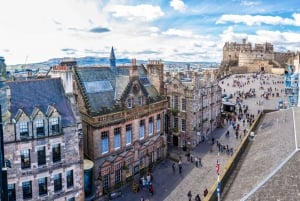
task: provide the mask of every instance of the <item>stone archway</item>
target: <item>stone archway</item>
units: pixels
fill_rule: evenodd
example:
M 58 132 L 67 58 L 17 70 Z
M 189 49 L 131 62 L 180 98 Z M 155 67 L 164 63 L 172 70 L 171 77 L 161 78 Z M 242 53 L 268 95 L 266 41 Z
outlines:
M 260 69 L 261 72 L 264 72 L 265 71 L 264 66 L 261 66 Z

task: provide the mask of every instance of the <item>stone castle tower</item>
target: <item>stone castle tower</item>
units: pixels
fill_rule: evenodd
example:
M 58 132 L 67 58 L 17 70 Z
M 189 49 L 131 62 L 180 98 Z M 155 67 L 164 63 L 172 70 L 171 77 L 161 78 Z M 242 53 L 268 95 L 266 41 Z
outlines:
M 258 72 L 262 71 L 272 73 L 279 73 L 279 74 L 283 73 L 287 63 L 292 54 L 289 52 L 285 53 L 279 52 L 275 52 L 273 44 L 267 42 L 262 44 L 254 44 L 254 47 L 249 41 L 247 44 L 246 39 L 242 39 L 242 43 L 232 42 L 226 42 L 223 47 L 223 57 L 220 69 L 223 73 L 226 72 L 237 73 Z

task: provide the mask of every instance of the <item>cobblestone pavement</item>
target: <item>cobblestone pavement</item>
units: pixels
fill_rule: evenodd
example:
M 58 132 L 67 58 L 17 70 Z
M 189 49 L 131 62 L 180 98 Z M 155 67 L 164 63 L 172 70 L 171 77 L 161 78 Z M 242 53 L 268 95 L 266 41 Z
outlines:
M 199 168 L 196 168 L 194 163 L 189 162 L 184 155 L 185 153 L 178 149 L 179 154 L 183 157 L 183 173 L 179 175 L 177 165 L 175 174 L 172 171 L 172 161 L 167 160 L 162 164 L 158 165 L 154 170 L 153 176 L 154 176 L 153 184 L 155 192 L 153 196 L 148 193 L 147 190 L 141 190 L 138 194 L 133 193 L 130 186 L 124 187 L 122 190 L 123 193 L 121 197 L 114 199 L 117 201 L 138 201 L 142 196 L 152 201 L 183 201 L 188 200 L 187 194 L 190 189 L 194 198 L 198 192 L 203 201 L 203 192 L 206 187 L 209 190 L 217 178 L 215 167 L 217 158 L 220 162 L 220 172 L 224 172 L 224 167 L 226 163 L 231 156 L 224 153 L 218 154 L 216 144 L 211 153 L 211 141 L 206 141 L 201 143 L 193 150 L 192 154 L 202 158 L 203 167 Z M 255 88 L 257 94 L 257 98 L 248 98 L 243 101 L 243 104 L 249 105 L 249 113 L 257 116 L 258 110 L 267 109 L 275 109 L 278 105 L 278 100 L 285 97 L 281 91 L 284 88 L 283 83 L 277 83 L 277 81 L 283 82 L 283 76 L 277 76 L 273 75 L 263 81 L 268 84 L 263 85 L 259 77 L 256 79 L 250 79 L 250 84 L 240 87 L 232 87 L 233 80 L 239 80 L 241 84 L 247 81 L 247 77 L 236 78 L 234 75 L 223 80 L 223 84 L 219 83 L 223 90 L 226 88 L 226 93 L 230 93 L 234 94 L 238 90 L 242 90 L 246 92 L 251 88 Z M 240 144 L 241 140 L 240 138 L 236 139 L 233 133 L 233 128 L 227 124 L 224 128 L 219 128 L 215 130 L 210 134 L 209 139 L 213 137 L 221 143 L 235 149 Z M 274 90 L 275 86 L 280 91 L 280 97 L 271 97 L 267 100 L 260 97 L 264 90 L 260 90 L 261 85 L 265 89 L 271 86 Z M 243 123 L 239 122 L 241 127 L 241 131 L 245 128 L 250 128 L 247 124 L 243 127 Z M 228 128 L 231 134 L 229 138 L 224 136 Z M 272 148 L 273 144 L 270 144 L 264 148 Z M 286 118 L 290 118 L 289 114 L 285 113 L 284 114 Z M 278 119 L 278 127 L 282 127 L 279 123 L 280 119 Z M 273 127 L 277 125 L 277 119 L 274 123 Z M 264 163 L 263 157 L 259 162 Z M 262 104 L 256 104 L 259 100 Z M 286 156 L 285 151 L 281 154 Z M 286 141 L 281 138 L 280 141 Z M 274 80 L 276 84 L 272 84 Z M 272 143 L 277 143 L 273 141 Z M 228 82 L 229 88 L 227 85 Z

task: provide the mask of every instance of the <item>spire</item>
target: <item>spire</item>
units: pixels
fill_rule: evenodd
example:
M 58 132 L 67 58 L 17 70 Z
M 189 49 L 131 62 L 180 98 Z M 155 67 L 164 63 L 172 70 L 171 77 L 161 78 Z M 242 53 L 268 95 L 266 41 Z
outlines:
M 116 60 L 114 52 L 114 48 L 112 46 L 110 55 L 109 59 L 110 63 L 110 67 L 112 68 L 116 67 Z

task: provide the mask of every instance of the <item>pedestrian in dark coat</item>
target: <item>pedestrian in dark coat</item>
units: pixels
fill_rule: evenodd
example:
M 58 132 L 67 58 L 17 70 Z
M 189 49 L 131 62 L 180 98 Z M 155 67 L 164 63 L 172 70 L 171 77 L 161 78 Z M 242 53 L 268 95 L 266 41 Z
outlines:
M 187 195 L 189 199 L 189 201 L 191 201 L 192 197 L 192 194 L 190 190 Z
M 151 184 L 150 182 L 149 191 L 151 194 L 152 196 L 154 194 L 154 190 L 152 182 Z
M 198 193 L 195 198 L 195 201 L 201 201 L 200 195 Z

